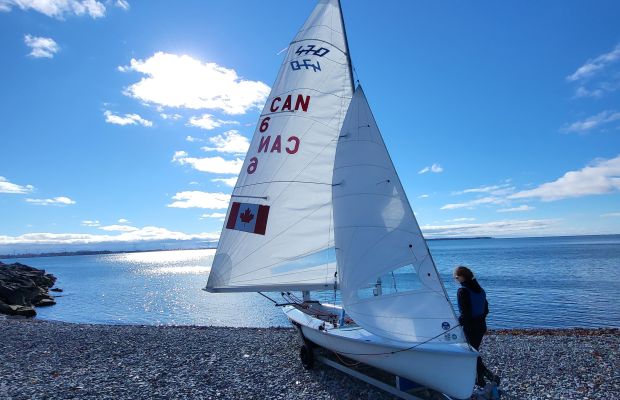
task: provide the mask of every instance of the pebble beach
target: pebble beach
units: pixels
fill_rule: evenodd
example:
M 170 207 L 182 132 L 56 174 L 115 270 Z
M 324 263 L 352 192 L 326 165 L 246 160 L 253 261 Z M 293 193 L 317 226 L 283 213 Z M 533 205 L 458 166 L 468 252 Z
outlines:
M 300 340 L 295 330 L 287 328 L 235 328 L 179 326 L 92 325 L 25 319 L 0 318 L 0 399 L 151 399 L 155 398 L 244 399 L 393 399 L 388 394 L 318 362 L 313 370 L 304 370 L 298 358 Z M 506 399 L 620 399 L 620 329 L 567 329 L 563 330 L 519 330 L 493 331 L 484 338 L 482 354 L 488 366 L 497 371 L 502 377 L 501 388 Z

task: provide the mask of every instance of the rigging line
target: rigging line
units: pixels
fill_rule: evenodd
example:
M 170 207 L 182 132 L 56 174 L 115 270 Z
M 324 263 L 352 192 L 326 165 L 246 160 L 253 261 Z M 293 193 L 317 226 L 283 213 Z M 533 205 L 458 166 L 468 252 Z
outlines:
M 461 326 L 462 325 L 458 324 L 451 328 L 442 332 L 439 334 L 423 342 L 417 343 L 416 345 L 406 348 L 387 352 L 375 353 L 358 353 L 342 352 L 338 352 L 341 354 L 350 355 L 365 356 L 369 356 L 394 354 L 414 349 L 431 341 Z M 471 350 L 471 345 L 470 348 Z
M 270 181 L 260 182 L 255 183 L 239 186 L 237 186 L 236 189 L 244 188 L 249 187 L 266 184 L 279 183 L 291 183 L 310 184 L 323 185 L 327 185 L 331 186 L 332 184 L 331 183 L 319 182 L 304 181 L 286 180 L 272 180 L 274 181 Z M 241 197 L 254 197 L 252 196 L 238 196 Z M 267 197 L 256 197 L 258 198 L 262 198 L 267 199 Z
M 274 300 L 269 297 L 261 292 L 257 292 L 257 293 L 271 301 L 275 304 L 277 305 L 278 303 Z
M 341 363 L 347 367 L 352 368 L 350 367 L 355 367 L 361 364 L 361 362 L 349 363 L 345 362 L 336 351 L 332 351 L 336 356 Z
M 342 165 L 334 168 L 334 170 L 336 170 L 344 168 L 363 167 L 372 167 L 386 170 L 391 171 L 389 167 L 386 167 L 381 165 L 366 163 L 359 163 L 361 164 L 356 164 Z
M 238 198 L 248 198 L 257 199 L 268 200 L 268 196 L 256 196 L 242 195 L 238 195 L 232 194 L 231 197 Z
M 333 127 L 328 124 L 332 121 L 324 122 L 316 118 L 319 117 L 314 117 L 304 114 L 292 111 L 290 112 L 285 112 L 279 111 L 277 112 L 267 113 L 263 114 L 259 117 L 259 121 L 264 117 L 269 116 L 275 119 L 277 115 L 277 117 L 294 117 L 307 119 L 315 123 L 322 125 L 328 129 L 335 131 L 339 131 L 339 129 Z M 265 134 L 262 131 L 261 134 Z

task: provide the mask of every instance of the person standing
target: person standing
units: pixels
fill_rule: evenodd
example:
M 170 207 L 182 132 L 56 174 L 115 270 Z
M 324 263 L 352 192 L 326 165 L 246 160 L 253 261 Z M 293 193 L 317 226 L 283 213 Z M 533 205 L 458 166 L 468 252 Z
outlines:
M 453 276 L 461 285 L 457 292 L 458 306 L 460 313 L 459 322 L 463 328 L 464 333 L 469 344 L 478 351 L 480 347 L 482 340 L 487 330 L 486 317 L 489 313 L 488 302 L 486 298 L 486 293 L 474 277 L 473 272 L 468 268 L 464 266 L 457 266 L 454 271 Z M 486 387 L 485 377 L 499 385 L 500 378 L 492 373 L 484 364 L 482 358 L 478 355 L 477 364 L 477 373 L 476 384 L 480 387 Z

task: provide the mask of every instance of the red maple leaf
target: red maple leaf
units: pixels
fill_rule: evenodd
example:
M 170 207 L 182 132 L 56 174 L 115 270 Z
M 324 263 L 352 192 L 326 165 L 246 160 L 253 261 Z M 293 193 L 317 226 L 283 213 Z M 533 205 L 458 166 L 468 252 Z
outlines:
M 241 221 L 244 223 L 248 223 L 254 219 L 254 216 L 249 208 L 245 208 L 247 209 L 239 216 Z

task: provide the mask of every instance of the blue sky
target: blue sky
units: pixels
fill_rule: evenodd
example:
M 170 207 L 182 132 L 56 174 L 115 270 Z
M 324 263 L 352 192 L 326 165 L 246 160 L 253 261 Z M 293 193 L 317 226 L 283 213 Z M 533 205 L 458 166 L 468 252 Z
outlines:
M 230 193 L 262 107 L 282 61 L 282 51 L 315 5 L 312 0 L 208 1 L 0 0 L 0 145 L 0 250 L 43 243 L 65 246 L 89 243 L 105 248 L 107 243 L 170 239 L 212 240 L 218 237 Z M 421 227 L 427 236 L 533 236 L 620 233 L 620 3 L 612 1 L 584 2 L 485 1 L 469 2 L 342 0 L 355 76 L 361 81 Z

